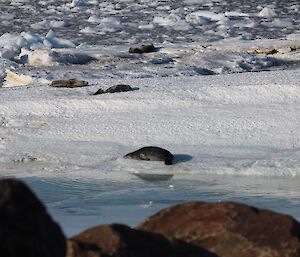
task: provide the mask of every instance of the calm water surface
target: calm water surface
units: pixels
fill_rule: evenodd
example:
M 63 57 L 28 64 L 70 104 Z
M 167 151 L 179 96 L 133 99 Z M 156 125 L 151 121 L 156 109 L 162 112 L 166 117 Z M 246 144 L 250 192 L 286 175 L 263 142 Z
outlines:
M 124 181 L 88 180 L 83 181 L 73 180 L 51 179 L 26 178 L 25 181 L 37 194 L 41 200 L 45 202 L 54 219 L 58 221 L 68 236 L 73 235 L 89 227 L 101 224 L 114 223 L 123 223 L 134 226 L 140 223 L 148 216 L 155 213 L 160 209 L 168 206 L 187 201 L 207 201 L 211 202 L 226 201 L 237 201 L 263 208 L 266 208 L 292 215 L 299 220 L 300 218 L 300 178 L 296 177 L 287 177 L 283 178 L 277 177 L 230 176 L 218 175 L 209 176 L 205 175 L 198 175 L 191 179 L 178 179 L 175 177 L 168 181 L 161 181 L 155 182 L 143 181 L 134 177 Z

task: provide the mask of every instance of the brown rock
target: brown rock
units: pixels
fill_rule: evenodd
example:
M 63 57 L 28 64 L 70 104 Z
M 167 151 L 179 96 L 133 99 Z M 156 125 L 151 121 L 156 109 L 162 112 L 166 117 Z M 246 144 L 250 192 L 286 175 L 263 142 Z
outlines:
M 138 47 L 132 48 L 133 47 L 129 48 L 129 53 L 141 53 L 139 54 L 146 53 L 155 52 L 156 50 L 153 44 L 144 44 Z
M 7 257 L 18 257 L 22 256 L 27 257 L 65 257 L 66 245 L 65 238 L 60 228 L 51 218 L 46 211 L 45 207 L 28 187 L 20 181 L 13 179 L 1 179 L 0 184 L 0 256 Z
M 61 87 L 70 88 L 83 87 L 88 86 L 88 82 L 82 80 L 74 79 L 70 79 L 66 80 L 57 80 L 53 81 L 50 85 L 52 87 Z
M 84 243 L 80 243 L 82 242 L 72 240 L 68 240 L 67 243 L 67 252 L 66 257 L 107 257 L 107 256 L 103 251 L 103 250 L 96 245 L 94 244 Z
M 241 204 L 230 202 L 216 203 L 190 202 L 164 209 L 148 219 L 142 224 L 138 226 L 139 229 L 159 233 L 169 238 L 174 238 L 183 240 L 187 242 L 204 248 L 220 257 L 300 257 L 300 224 L 290 216 L 277 213 L 268 210 L 260 209 Z
M 169 240 L 159 234 L 133 229 L 124 225 L 114 224 L 112 225 L 104 225 L 95 227 L 87 230 L 69 240 L 67 257 L 104 257 L 108 256 L 113 257 L 182 257 L 218 257 L 198 247 L 191 245 L 179 240 Z

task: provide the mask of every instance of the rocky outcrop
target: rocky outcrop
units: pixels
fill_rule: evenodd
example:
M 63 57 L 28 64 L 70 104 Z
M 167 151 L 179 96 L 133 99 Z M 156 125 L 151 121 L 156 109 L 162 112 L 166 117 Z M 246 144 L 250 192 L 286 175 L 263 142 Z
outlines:
M 65 255 L 66 245 L 65 238 L 60 228 L 52 219 L 48 214 L 44 206 L 29 188 L 23 182 L 13 179 L 1 179 L 0 184 L 0 256 L 13 257 L 18 257 L 22 256 L 31 257 L 64 257 Z
M 129 53 L 137 53 L 141 54 L 144 53 L 148 53 L 155 52 L 156 50 L 156 49 L 153 44 L 144 44 L 138 47 L 133 47 L 129 48 Z
M 67 257 L 104 257 L 108 256 L 113 257 L 174 257 L 218 257 L 198 247 L 191 245 L 179 240 L 169 240 L 159 234 L 133 229 L 124 225 L 114 224 L 112 225 L 103 225 L 89 229 L 74 237 L 69 240 L 68 245 Z
M 117 85 L 112 86 L 105 90 L 101 89 L 101 88 L 92 95 L 95 95 L 107 93 L 111 93 L 126 92 L 135 90 L 135 89 L 128 85 L 119 84 Z
M 88 82 L 82 80 L 74 79 L 69 79 L 67 80 L 57 80 L 53 81 L 50 85 L 52 87 L 57 87 L 62 88 L 60 87 L 67 88 L 72 88 L 83 87 L 88 86 Z
M 190 202 L 184 204 L 178 205 L 162 210 L 153 216 L 149 218 L 142 224 L 138 226 L 139 229 L 159 233 L 169 238 L 183 240 L 188 243 L 202 247 L 215 254 L 220 257 L 300 257 L 300 224 L 290 216 L 277 213 L 268 210 L 260 209 L 237 203 L 230 202 L 216 203 Z

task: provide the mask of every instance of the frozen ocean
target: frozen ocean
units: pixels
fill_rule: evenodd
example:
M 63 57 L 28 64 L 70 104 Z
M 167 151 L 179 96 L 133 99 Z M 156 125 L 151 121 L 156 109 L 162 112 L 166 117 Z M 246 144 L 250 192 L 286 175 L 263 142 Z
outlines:
M 300 2 L 296 0 L 280 1 L 232 0 L 71 0 L 0 0 L 0 176 L 5 177 L 16 177 L 25 181 L 45 204 L 54 218 L 62 227 L 67 236 L 72 236 L 89 227 L 106 223 L 123 223 L 134 226 L 162 208 L 186 201 L 236 201 L 289 214 L 300 220 Z M 123 159 L 124 155 L 145 146 L 165 147 L 175 155 L 174 165 L 167 166 L 161 163 Z M 84 79 L 90 86 L 79 88 L 49 88 L 51 81 L 70 78 Z M 100 87 L 104 89 L 117 84 L 129 84 L 135 91 L 111 94 L 93 95 Z M 129 53 L 128 48 L 152 43 L 156 47 L 153 53 Z

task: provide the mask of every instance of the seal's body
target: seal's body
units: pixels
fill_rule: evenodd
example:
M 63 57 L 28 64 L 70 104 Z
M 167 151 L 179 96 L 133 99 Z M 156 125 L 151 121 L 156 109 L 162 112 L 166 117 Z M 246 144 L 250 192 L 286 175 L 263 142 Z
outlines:
M 144 147 L 138 150 L 131 153 L 126 154 L 123 158 L 140 160 L 151 161 L 164 161 L 166 165 L 171 165 L 174 157 L 169 151 L 159 147 L 151 146 L 147 146 L 149 147 Z

